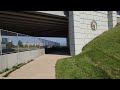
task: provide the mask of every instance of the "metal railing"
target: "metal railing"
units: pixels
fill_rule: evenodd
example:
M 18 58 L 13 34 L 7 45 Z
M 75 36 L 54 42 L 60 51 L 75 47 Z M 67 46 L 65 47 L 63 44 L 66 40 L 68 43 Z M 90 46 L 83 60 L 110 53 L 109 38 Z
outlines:
M 60 46 L 60 44 L 56 42 L 51 41 L 39 38 L 40 37 L 34 37 L 27 35 L 14 32 L 13 32 L 6 30 L 0 29 L 0 54 L 2 55 L 6 54 L 15 53 L 21 52 L 34 50 L 42 48 L 48 48 Z

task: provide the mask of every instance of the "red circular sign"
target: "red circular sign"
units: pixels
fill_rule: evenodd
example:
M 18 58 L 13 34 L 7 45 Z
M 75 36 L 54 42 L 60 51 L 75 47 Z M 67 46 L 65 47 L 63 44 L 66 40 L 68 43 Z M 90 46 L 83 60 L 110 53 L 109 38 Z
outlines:
M 96 30 L 97 28 L 97 23 L 93 20 L 91 23 L 91 28 L 92 30 Z

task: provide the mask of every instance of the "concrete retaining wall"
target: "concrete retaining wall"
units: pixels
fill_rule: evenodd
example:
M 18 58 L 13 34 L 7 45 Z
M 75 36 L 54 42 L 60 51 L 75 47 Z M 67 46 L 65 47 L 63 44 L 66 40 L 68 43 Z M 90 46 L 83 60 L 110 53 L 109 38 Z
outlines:
M 45 53 L 45 49 L 38 49 L 40 50 L 35 50 L 22 52 L 9 54 L 4 55 L 0 56 L 0 71 L 1 71 L 7 68 L 11 68 L 16 65 L 22 63 L 24 63 L 25 61 L 25 63 L 36 58 L 41 55 L 44 55 Z
M 88 43 L 96 37 L 103 33 L 104 31 L 108 31 L 107 30 L 112 28 L 117 24 L 116 11 L 113 11 L 108 13 L 108 11 L 69 11 L 69 37 L 70 51 L 71 55 L 76 55 L 82 52 L 82 48 Z M 94 20 L 97 24 L 97 28 L 96 30 L 92 30 L 91 27 L 91 22 Z

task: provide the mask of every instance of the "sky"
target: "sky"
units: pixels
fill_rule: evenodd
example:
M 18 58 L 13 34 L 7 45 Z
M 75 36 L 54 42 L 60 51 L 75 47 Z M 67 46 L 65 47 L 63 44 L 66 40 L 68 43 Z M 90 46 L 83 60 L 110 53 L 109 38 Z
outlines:
M 39 38 L 51 41 L 60 43 L 62 45 L 66 45 L 66 38 L 56 38 L 42 37 L 36 37 Z M 28 37 L 30 38 L 26 37 L 19 37 L 18 39 L 22 41 L 23 42 L 34 42 L 34 41 L 33 37 Z M 17 37 L 15 36 L 4 36 L 2 37 L 7 38 L 13 41 L 13 44 L 17 44 Z M 37 38 L 36 40 L 38 40 Z
M 51 41 L 58 42 L 62 45 L 66 45 L 66 38 L 54 38 L 46 37 L 42 37 L 42 39 L 50 40 Z

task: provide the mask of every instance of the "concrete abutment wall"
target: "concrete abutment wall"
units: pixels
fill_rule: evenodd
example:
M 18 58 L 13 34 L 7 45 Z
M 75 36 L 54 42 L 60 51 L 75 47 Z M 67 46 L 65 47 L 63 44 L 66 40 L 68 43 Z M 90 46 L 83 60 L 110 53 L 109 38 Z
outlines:
M 96 37 L 103 33 L 105 31 L 114 27 L 117 23 L 117 15 L 116 11 L 69 11 L 69 39 L 70 51 L 71 55 L 76 55 L 82 52 L 82 48 L 88 43 Z M 91 27 L 91 22 L 94 20 L 97 24 L 97 26 L 96 30 L 92 30 Z

